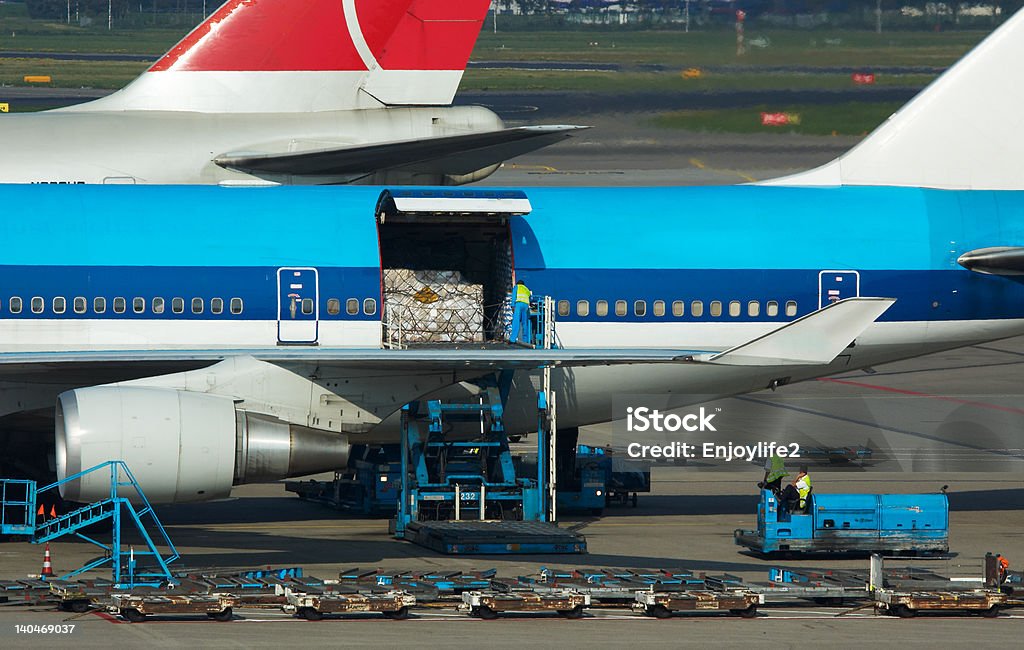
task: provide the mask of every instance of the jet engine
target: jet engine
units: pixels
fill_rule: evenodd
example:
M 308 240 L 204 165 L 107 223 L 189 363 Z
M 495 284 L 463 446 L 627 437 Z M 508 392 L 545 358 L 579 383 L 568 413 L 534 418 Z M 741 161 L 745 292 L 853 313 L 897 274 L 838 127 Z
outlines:
M 271 416 L 240 410 L 230 397 L 160 388 L 102 386 L 70 390 L 57 396 L 55 432 L 57 476 L 59 480 L 110 460 L 123 460 L 139 482 L 150 502 L 157 503 L 200 501 L 227 497 L 235 484 L 270 481 L 345 467 L 350 449 L 346 436 L 289 424 Z M 70 501 L 87 502 L 104 499 L 110 495 L 109 473 L 96 472 L 62 486 L 62 496 Z

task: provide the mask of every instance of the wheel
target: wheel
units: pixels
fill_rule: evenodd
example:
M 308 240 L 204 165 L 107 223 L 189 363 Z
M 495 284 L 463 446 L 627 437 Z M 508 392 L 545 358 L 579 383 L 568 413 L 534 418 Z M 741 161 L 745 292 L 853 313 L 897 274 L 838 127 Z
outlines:
M 493 620 L 498 618 L 498 613 L 491 608 L 485 605 L 481 605 L 478 607 L 472 609 L 471 613 L 484 620 Z
M 298 612 L 299 615 L 309 621 L 318 621 L 323 619 L 323 614 L 319 611 L 310 607 L 306 607 L 308 608 L 304 608 Z
M 68 610 L 75 613 L 84 613 L 89 611 L 92 607 L 90 601 L 86 600 L 74 600 L 67 603 Z
M 146 615 L 142 613 L 137 609 L 133 608 L 125 608 L 120 610 L 120 614 L 130 623 L 139 623 L 145 621 Z
M 916 611 L 903 604 L 899 604 L 892 607 L 890 611 L 895 616 L 902 618 L 912 618 L 916 616 Z
M 381 612 L 385 617 L 394 620 L 405 620 L 409 618 L 409 609 L 406 605 L 396 610 L 390 611 L 385 611 Z
M 579 619 L 583 617 L 583 612 L 584 610 L 582 605 L 578 605 L 572 609 L 568 610 L 558 610 L 558 614 L 563 617 L 567 619 Z
M 659 603 L 648 608 L 647 613 L 651 616 L 661 619 L 669 619 L 672 615 L 672 611 Z
M 743 618 L 755 618 L 757 615 L 757 604 L 750 604 L 747 608 L 743 609 L 738 609 L 730 610 L 731 614 L 739 616 Z
M 989 608 L 980 612 L 983 617 L 990 618 L 994 618 L 999 616 L 1000 608 L 996 605 L 994 605 Z
M 212 619 L 219 622 L 227 622 L 232 620 L 233 616 L 233 611 L 231 607 L 226 607 L 223 611 L 219 612 L 208 612 L 207 616 Z
M 637 493 L 633 493 L 631 499 L 631 504 L 633 508 L 636 508 L 638 503 L 638 495 Z

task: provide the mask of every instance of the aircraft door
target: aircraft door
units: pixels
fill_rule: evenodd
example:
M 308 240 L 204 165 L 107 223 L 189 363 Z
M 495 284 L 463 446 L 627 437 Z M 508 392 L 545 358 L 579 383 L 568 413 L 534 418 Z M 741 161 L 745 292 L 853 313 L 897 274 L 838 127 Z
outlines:
M 843 299 L 859 296 L 859 272 L 851 270 L 824 270 L 819 273 L 819 309 L 827 305 Z
M 319 300 L 318 291 L 318 274 L 316 268 L 300 267 L 287 267 L 278 269 L 278 344 L 302 344 L 311 345 L 317 343 L 318 333 Z

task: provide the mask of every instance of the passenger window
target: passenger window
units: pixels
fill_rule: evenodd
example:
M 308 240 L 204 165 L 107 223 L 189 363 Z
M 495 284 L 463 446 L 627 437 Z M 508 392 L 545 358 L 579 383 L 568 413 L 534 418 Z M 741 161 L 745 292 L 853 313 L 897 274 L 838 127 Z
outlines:
M 164 298 L 160 297 L 156 297 L 152 299 L 152 312 L 155 314 L 162 314 L 165 309 L 165 302 Z
M 568 300 L 558 300 L 557 311 L 558 316 L 568 316 L 570 312 L 570 304 Z
M 778 302 L 773 300 L 766 303 L 766 316 L 770 317 L 774 317 L 778 316 L 779 310 L 779 306 Z
M 99 314 L 105 313 L 106 307 L 106 301 L 105 297 L 95 297 L 93 303 L 93 309 L 94 313 Z
M 657 317 L 663 317 L 666 312 L 666 306 L 664 300 L 656 300 L 653 304 L 653 315 Z
M 30 308 L 33 313 L 38 314 L 43 312 L 44 308 L 44 299 L 41 297 L 33 297 L 30 302 Z
M 672 302 L 672 315 L 675 317 L 680 317 L 684 316 L 684 302 L 680 300 Z
M 760 305 L 759 301 L 750 301 L 748 304 L 748 309 L 747 309 L 749 317 L 758 317 L 760 313 Z
M 172 312 L 176 314 L 182 314 L 184 311 L 184 299 L 181 297 L 172 298 Z
M 363 300 L 363 310 L 365 315 L 375 315 L 377 311 L 377 303 L 376 299 L 372 298 L 368 298 Z
M 66 310 L 66 299 L 63 297 L 55 297 L 52 302 L 52 306 L 54 314 L 63 314 Z
M 595 310 L 596 316 L 603 317 L 608 315 L 608 300 L 596 300 Z
M 730 301 L 729 306 L 729 317 L 739 317 L 741 313 L 741 305 L 739 301 Z
M 646 315 L 646 301 L 642 300 L 638 300 L 634 302 L 634 312 L 635 316 L 642 317 Z
M 194 297 L 191 301 L 191 310 L 193 314 L 202 314 L 204 310 L 204 302 L 202 298 L 198 297 Z
M 352 298 L 346 300 L 346 313 L 349 315 L 353 315 L 358 314 L 359 308 L 359 303 L 358 299 Z
M 23 306 L 22 299 L 19 297 L 11 297 L 9 301 L 9 306 L 11 313 L 18 314 L 22 312 Z
M 712 301 L 709 306 L 709 312 L 710 316 L 715 317 L 720 317 L 722 313 L 722 305 L 721 301 Z
M 113 312 L 120 314 L 126 312 L 126 299 L 123 297 L 115 297 L 113 301 Z
M 786 302 L 785 307 L 785 313 L 787 317 L 792 317 L 797 315 L 797 302 L 792 300 Z
M 616 316 L 625 316 L 627 313 L 627 304 L 625 300 L 617 300 L 615 303 L 615 312 Z
M 146 302 L 144 298 L 140 297 L 134 297 L 133 300 L 133 312 L 137 314 L 142 314 L 145 310 Z
M 703 314 L 703 302 L 699 300 L 696 300 L 691 302 L 691 312 L 692 316 L 697 317 L 701 317 Z
M 304 298 L 301 302 L 301 310 L 302 314 L 307 315 L 313 314 L 314 310 L 314 302 L 312 298 Z M 357 311 L 358 309 L 358 301 L 357 304 Z
M 73 309 L 76 314 L 85 314 L 87 307 L 87 303 L 86 298 L 82 297 L 75 297 L 73 303 Z
M 581 300 L 577 302 L 577 315 L 581 317 L 585 317 L 589 315 L 589 300 Z
M 238 297 L 233 297 L 230 302 L 230 310 L 231 314 L 237 315 L 243 313 L 243 303 L 242 299 Z
M 340 312 L 340 300 L 336 298 L 330 298 L 327 302 L 327 311 L 329 315 L 338 315 Z
M 211 313 L 214 314 L 219 314 L 223 313 L 224 304 L 222 298 L 216 297 L 211 299 L 210 305 Z

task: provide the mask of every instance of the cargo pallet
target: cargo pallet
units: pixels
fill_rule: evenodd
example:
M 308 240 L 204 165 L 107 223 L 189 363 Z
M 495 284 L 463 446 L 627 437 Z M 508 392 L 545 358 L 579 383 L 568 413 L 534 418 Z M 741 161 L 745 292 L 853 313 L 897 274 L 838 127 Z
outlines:
M 585 537 L 547 522 L 525 521 L 464 521 L 426 521 L 409 523 L 406 528 L 406 539 L 432 550 L 449 555 L 476 554 L 584 553 L 586 549 Z
M 140 595 L 132 594 L 113 594 L 107 609 L 111 614 L 118 614 L 131 623 L 144 622 L 147 616 L 158 614 L 162 615 L 205 614 L 208 618 L 222 622 L 230 621 L 233 616 L 233 609 L 237 604 L 237 598 L 229 594 L 211 594 L 171 595 L 149 594 Z
M 726 612 L 744 618 L 756 618 L 758 606 L 764 603 L 764 595 L 746 591 L 720 592 L 683 590 L 671 592 L 636 592 L 633 610 L 657 618 L 670 618 L 676 611 L 698 612 Z
M 590 596 L 567 590 L 542 593 L 537 593 L 530 591 L 517 591 L 505 593 L 496 591 L 470 591 L 462 593 L 462 603 L 457 609 L 485 620 L 494 620 L 502 613 L 515 612 L 520 613 L 551 612 L 568 619 L 581 619 L 585 609 L 590 606 Z
M 409 608 L 416 606 L 416 597 L 401 591 L 392 591 L 382 594 L 364 594 L 356 593 L 346 594 L 329 592 L 323 593 L 312 593 L 294 592 L 290 589 L 285 592 L 287 603 L 281 610 L 311 621 L 323 620 L 325 614 L 381 613 L 386 619 L 403 620 L 409 617 Z

